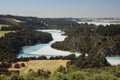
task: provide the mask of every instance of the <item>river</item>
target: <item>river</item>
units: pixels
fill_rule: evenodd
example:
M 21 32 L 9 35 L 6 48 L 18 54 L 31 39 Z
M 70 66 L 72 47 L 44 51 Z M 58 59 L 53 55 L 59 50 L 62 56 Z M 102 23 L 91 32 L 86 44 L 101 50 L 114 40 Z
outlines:
M 49 57 L 54 56 L 61 56 L 59 55 L 64 56 L 71 54 L 74 54 L 68 51 L 65 51 L 57 50 L 53 48 L 51 48 L 51 46 L 54 42 L 58 41 L 62 41 L 68 36 L 61 35 L 65 33 L 60 30 L 50 29 L 46 29 L 48 30 L 36 30 L 38 31 L 47 32 L 52 34 L 53 39 L 54 40 L 46 44 L 38 44 L 31 46 L 27 46 L 23 47 L 21 51 L 19 53 L 18 58 L 23 57 L 37 57 L 43 55 L 44 55 L 49 58 Z M 108 57 L 106 58 L 110 64 L 115 65 L 120 64 L 120 57 Z M 73 53 L 77 55 L 75 56 L 81 55 L 78 53 Z
M 102 25 L 104 26 L 114 24 L 114 25 L 119 24 L 120 24 L 120 23 L 107 22 L 97 22 L 93 21 L 95 22 L 76 22 L 80 24 L 85 24 L 85 23 L 89 24 L 93 24 L 97 26 Z
M 52 34 L 53 39 L 54 40 L 49 43 L 45 44 L 37 44 L 33 46 L 26 46 L 21 49 L 23 50 L 19 52 L 18 58 L 21 57 L 37 57 L 43 55 L 48 56 L 46 57 L 57 56 L 61 56 L 59 55 L 63 56 L 67 55 L 72 54 L 71 52 L 67 51 L 55 50 L 57 49 L 51 48 L 51 46 L 52 44 L 57 41 L 62 41 L 68 36 L 61 35 L 65 33 L 60 30 L 54 30 L 56 29 L 52 30 L 54 29 L 49 29 L 47 30 L 36 30 L 38 31 L 47 32 Z M 78 55 L 80 54 L 76 53 L 74 54 Z

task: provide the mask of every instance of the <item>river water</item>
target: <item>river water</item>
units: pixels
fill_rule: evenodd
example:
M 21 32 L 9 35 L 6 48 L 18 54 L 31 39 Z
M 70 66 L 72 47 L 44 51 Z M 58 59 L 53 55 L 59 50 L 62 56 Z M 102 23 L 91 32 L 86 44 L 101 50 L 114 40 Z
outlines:
M 60 30 L 50 29 L 46 29 L 48 30 L 36 30 L 38 31 L 47 32 L 52 34 L 53 39 L 54 40 L 46 44 L 38 44 L 31 46 L 27 46 L 23 47 L 21 51 L 19 53 L 18 58 L 21 57 L 37 57 L 43 55 L 44 55 L 49 58 L 49 57 L 54 56 L 61 56 L 59 55 L 64 56 L 65 56 L 73 53 L 68 51 L 65 51 L 57 50 L 53 48 L 51 48 L 51 46 L 54 42 L 58 41 L 62 41 L 68 36 L 61 35 L 65 33 Z M 106 58 L 110 64 L 115 65 L 120 64 L 120 57 L 108 57 Z M 80 55 L 80 54 L 76 52 L 75 54 L 74 52 L 75 55 L 76 54 L 76 56 Z
M 102 25 L 104 26 L 112 24 L 117 25 L 115 24 L 120 24 L 120 23 L 116 23 L 108 22 L 97 22 L 93 21 L 95 22 L 77 22 L 80 24 L 85 24 L 85 23 L 89 24 L 93 24 L 97 26 Z
M 18 57 L 37 57 L 43 55 L 48 56 L 46 57 L 57 56 L 61 56 L 59 55 L 63 56 L 67 55 L 72 54 L 71 52 L 67 51 L 55 50 L 57 49 L 51 48 L 51 46 L 52 44 L 57 41 L 62 41 L 68 36 L 61 35 L 65 33 L 60 30 L 54 30 L 56 29 L 52 30 L 54 29 L 49 29 L 47 30 L 36 30 L 38 31 L 47 32 L 52 34 L 53 39 L 54 40 L 46 44 L 37 44 L 33 46 L 27 46 L 23 47 L 22 51 L 20 51 Z M 80 54 L 76 53 L 74 54 L 78 55 Z

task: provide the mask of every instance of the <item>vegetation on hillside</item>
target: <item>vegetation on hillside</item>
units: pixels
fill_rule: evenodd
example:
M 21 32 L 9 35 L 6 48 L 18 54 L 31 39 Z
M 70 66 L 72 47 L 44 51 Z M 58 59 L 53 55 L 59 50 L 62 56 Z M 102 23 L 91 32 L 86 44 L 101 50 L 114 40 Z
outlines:
M 0 31 L 0 37 L 4 36 L 6 34 L 11 32 L 15 32 L 13 31 Z
M 14 73 L 11 75 L 10 76 L 0 75 L 0 79 L 3 80 L 120 80 L 120 68 L 119 64 L 118 66 L 109 67 L 97 68 L 91 68 L 83 69 L 79 70 L 76 66 L 72 65 L 70 66 L 66 69 L 65 67 L 61 66 L 52 74 L 48 71 L 47 71 L 41 69 L 37 69 L 39 70 L 35 71 L 31 69 L 25 74 L 22 74 Z
M 16 26 L 20 24 L 13 19 L 11 18 L 0 18 L 0 24 L 11 25 L 13 25 Z
M 72 30 L 67 31 L 67 36 L 68 36 L 65 40 L 61 42 L 57 42 L 52 45 L 52 47 L 57 49 L 69 51 L 74 52 L 79 52 L 83 54 L 94 54 L 92 55 L 101 54 L 106 56 L 119 55 L 120 55 L 120 25 L 116 25 L 104 26 L 92 27 L 89 25 L 85 26 L 87 27 L 82 26 L 84 27 L 74 28 L 72 28 Z
M 3 35 L 11 32 L 13 31 L 7 31 L 9 30 L 5 31 L 1 31 L 2 28 L 7 26 L 9 25 L 1 25 L 0 23 L 0 37 L 5 36 Z
M 0 23 L 0 24 L 4 24 L 11 25 L 11 27 L 17 27 L 22 28 L 26 27 L 34 29 L 52 29 L 50 28 L 55 29 L 66 29 L 72 26 L 74 26 L 74 27 L 79 25 L 79 24 L 73 21 L 70 20 L 72 19 L 66 18 L 44 18 L 30 17 L 19 16 L 5 15 L 0 15 L 0 20 L 1 18 Z M 14 20 L 17 20 L 21 22 L 17 22 Z
M 116 25 L 104 26 L 101 25 L 99 26 L 84 24 L 79 24 L 69 19 L 65 18 L 46 18 L 26 17 L 20 16 L 4 15 L 0 15 L 0 24 L 5 25 L 9 25 L 7 26 L 1 27 L 2 32 L 3 31 L 8 31 L 13 30 L 16 32 L 12 32 L 4 35 L 5 36 L 0 37 L 0 80 L 120 80 L 120 65 L 116 66 L 111 66 L 107 61 L 105 57 L 107 56 L 120 55 L 120 25 Z M 52 38 L 51 34 L 42 32 L 35 31 L 35 29 L 49 29 L 51 28 L 56 29 L 60 29 L 65 31 L 65 35 L 69 36 L 62 42 L 57 42 L 52 45 L 52 47 L 60 50 L 64 50 L 74 52 L 80 52 L 82 56 L 76 57 L 74 54 L 66 56 L 62 56 L 50 57 L 50 60 L 54 60 L 58 59 L 69 60 L 69 61 L 66 66 L 68 67 L 66 67 L 60 66 L 53 74 L 49 71 L 47 71 L 39 69 L 35 71 L 31 69 L 26 73 L 21 75 L 19 70 L 11 71 L 6 70 L 12 65 L 11 62 L 21 61 L 38 60 L 44 60 L 48 59 L 44 56 L 41 56 L 37 58 L 36 57 L 26 58 L 22 58 L 16 59 L 16 57 L 17 53 L 21 50 L 23 46 L 29 45 L 33 45 L 39 43 L 46 43 L 51 42 Z M 19 68 L 22 66 L 16 63 L 15 68 Z M 22 65 L 25 67 L 26 69 L 26 65 Z M 51 64 L 53 63 L 49 64 L 47 65 L 53 65 Z M 85 55 L 88 54 L 88 56 Z
M 52 39 L 52 38 L 51 34 L 42 32 L 40 32 L 30 29 L 24 29 L 16 32 L 12 32 L 7 34 L 5 34 L 5 36 L 0 38 L 0 61 L 8 60 L 6 61 L 14 60 L 16 57 L 17 53 L 21 50 L 23 46 L 29 45 L 33 45 L 39 43 L 47 43 L 51 41 Z

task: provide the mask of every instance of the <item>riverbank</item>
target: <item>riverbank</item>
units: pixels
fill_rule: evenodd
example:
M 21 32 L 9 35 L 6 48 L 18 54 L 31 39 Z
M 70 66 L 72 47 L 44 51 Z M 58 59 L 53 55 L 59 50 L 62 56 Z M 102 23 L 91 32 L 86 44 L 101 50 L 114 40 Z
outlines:
M 38 30 L 36 31 L 41 31 L 50 33 L 52 35 L 53 39 L 54 40 L 46 44 L 38 44 L 33 46 L 29 46 L 23 47 L 23 49 L 18 56 L 18 58 L 21 57 L 38 57 L 42 55 L 46 56 L 48 58 L 52 56 L 66 56 L 70 54 L 73 54 L 73 53 L 68 51 L 65 51 L 57 50 L 53 48 L 51 48 L 51 46 L 54 42 L 59 41 L 63 41 L 67 36 L 62 35 L 63 32 L 60 30 L 50 29 L 46 29 L 48 30 Z M 108 57 L 106 58 L 111 65 L 116 65 L 120 64 L 120 57 L 115 58 L 117 57 L 111 58 L 112 57 Z M 78 52 L 74 53 L 74 54 L 76 54 L 76 56 L 80 55 L 80 53 L 77 53 Z
M 62 41 L 68 36 L 62 35 L 63 33 L 63 31 L 54 29 L 47 29 L 45 30 L 36 30 L 38 31 L 47 32 L 51 34 L 53 38 L 54 39 L 50 42 L 46 44 L 38 44 L 33 46 L 29 46 L 23 47 L 22 51 L 19 52 L 18 58 L 23 57 L 38 57 L 42 55 L 44 55 L 49 58 L 49 57 L 54 56 L 66 56 L 70 54 L 74 54 L 68 51 L 65 51 L 57 50 L 51 47 L 52 44 L 57 41 Z M 81 55 L 78 53 L 73 53 L 77 55 L 75 56 Z

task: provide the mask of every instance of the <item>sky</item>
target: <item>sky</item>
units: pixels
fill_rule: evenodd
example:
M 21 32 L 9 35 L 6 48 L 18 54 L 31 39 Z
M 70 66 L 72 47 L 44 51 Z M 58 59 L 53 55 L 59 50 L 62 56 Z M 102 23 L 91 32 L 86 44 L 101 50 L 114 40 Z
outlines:
M 10 14 L 14 15 L 29 16 L 33 16 L 47 18 L 47 17 L 51 18 L 66 17 L 79 18 L 84 17 L 86 18 L 91 17 L 89 18 L 94 17 L 120 17 L 120 0 L 0 0 L 0 14 Z

